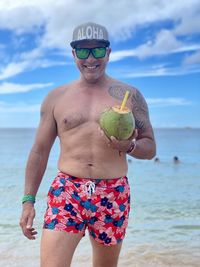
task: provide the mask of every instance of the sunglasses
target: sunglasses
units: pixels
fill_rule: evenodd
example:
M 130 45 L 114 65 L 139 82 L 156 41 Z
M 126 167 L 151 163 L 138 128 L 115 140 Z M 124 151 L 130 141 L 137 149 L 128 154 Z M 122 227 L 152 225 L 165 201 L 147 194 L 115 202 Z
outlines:
M 90 53 L 92 54 L 95 59 L 96 57 L 96 59 L 105 57 L 107 49 L 106 47 L 96 47 L 94 48 L 75 48 L 75 51 L 77 58 L 82 59 L 87 59 L 89 57 Z

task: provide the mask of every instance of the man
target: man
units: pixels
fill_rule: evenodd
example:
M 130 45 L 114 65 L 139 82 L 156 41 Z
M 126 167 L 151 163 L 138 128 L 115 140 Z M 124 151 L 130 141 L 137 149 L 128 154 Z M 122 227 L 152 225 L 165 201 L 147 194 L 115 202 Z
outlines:
M 127 178 L 127 154 L 133 157 L 141 159 L 153 159 L 156 148 L 152 127 L 150 123 L 146 102 L 138 90 L 108 76 L 105 72 L 111 50 L 107 31 L 104 26 L 93 23 L 86 23 L 75 28 L 71 44 L 73 57 L 80 72 L 80 78 L 70 84 L 59 87 L 49 93 L 43 103 L 41 109 L 41 118 L 35 141 L 29 156 L 26 169 L 25 188 L 25 194 L 23 198 L 23 208 L 20 225 L 25 236 L 30 239 L 34 239 L 37 233 L 33 227 L 33 220 L 35 216 L 34 203 L 36 194 L 45 171 L 50 151 L 56 137 L 59 136 L 61 149 L 58 165 L 59 172 L 52 184 L 48 194 L 48 206 L 45 216 L 41 245 L 41 267 L 69 267 L 76 247 L 88 228 L 93 251 L 93 267 L 116 267 L 127 224 L 130 206 L 130 190 Z M 120 141 L 113 137 L 108 138 L 99 127 L 99 120 L 101 112 L 106 108 L 121 103 L 127 89 L 129 93 L 129 98 L 127 104 L 134 114 L 137 129 L 129 140 Z

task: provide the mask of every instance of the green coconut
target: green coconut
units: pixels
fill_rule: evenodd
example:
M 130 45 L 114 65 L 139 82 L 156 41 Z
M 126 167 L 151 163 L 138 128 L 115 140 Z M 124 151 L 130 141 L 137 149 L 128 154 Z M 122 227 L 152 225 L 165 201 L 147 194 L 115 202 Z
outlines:
M 132 112 L 126 107 L 122 110 L 121 111 L 120 106 L 115 106 L 105 110 L 101 115 L 100 118 L 100 125 L 103 130 L 104 130 L 105 134 L 109 137 L 113 136 L 119 140 L 125 140 L 131 137 L 135 128 L 135 120 Z

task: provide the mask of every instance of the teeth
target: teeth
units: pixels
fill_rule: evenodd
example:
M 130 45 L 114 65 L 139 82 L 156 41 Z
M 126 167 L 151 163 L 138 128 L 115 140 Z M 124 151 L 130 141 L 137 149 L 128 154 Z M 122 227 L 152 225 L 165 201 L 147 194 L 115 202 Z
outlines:
M 94 69 L 98 66 L 86 66 L 86 68 L 90 69 Z

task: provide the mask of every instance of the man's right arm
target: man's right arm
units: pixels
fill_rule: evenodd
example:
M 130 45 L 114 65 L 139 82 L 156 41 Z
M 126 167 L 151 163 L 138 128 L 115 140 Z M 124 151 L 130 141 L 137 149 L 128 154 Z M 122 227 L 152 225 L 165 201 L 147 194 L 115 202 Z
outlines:
M 54 104 L 55 96 L 54 98 L 51 93 L 46 97 L 41 107 L 41 111 L 40 122 L 37 132 L 36 136 L 35 141 L 29 155 L 26 167 L 25 182 L 24 195 L 31 195 L 35 196 L 37 192 L 45 171 L 50 151 L 53 144 L 57 135 L 57 131 L 56 122 L 54 118 Z M 35 216 L 34 204 L 30 202 L 25 202 L 23 205 L 23 209 L 21 218 L 20 225 L 25 236 L 30 239 L 35 239 L 36 231 L 32 228 L 33 220 Z

